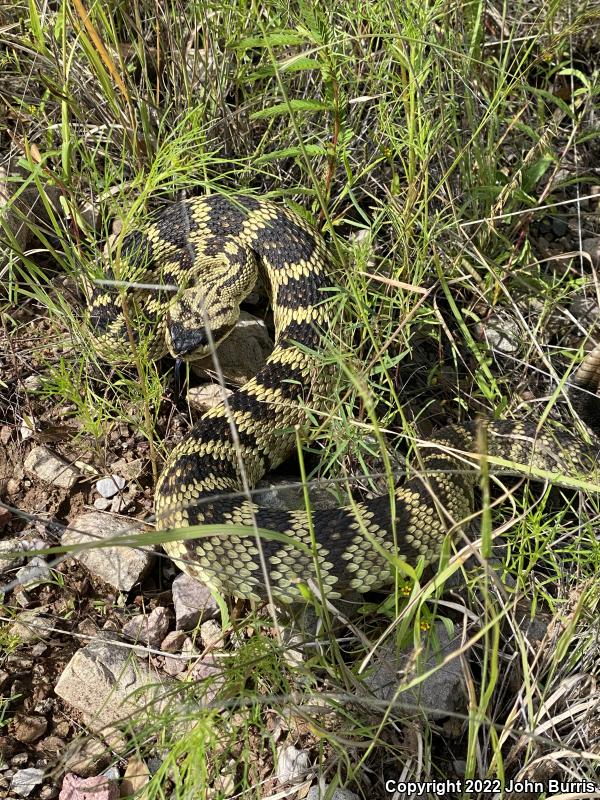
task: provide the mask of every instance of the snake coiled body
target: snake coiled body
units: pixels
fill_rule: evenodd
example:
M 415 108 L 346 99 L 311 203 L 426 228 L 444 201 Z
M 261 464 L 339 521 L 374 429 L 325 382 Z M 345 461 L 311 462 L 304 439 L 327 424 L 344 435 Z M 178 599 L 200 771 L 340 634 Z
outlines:
M 156 526 L 161 530 L 216 524 L 222 528 L 163 544 L 166 551 L 184 571 L 224 594 L 257 599 L 269 595 L 287 603 L 302 598 L 301 584 L 335 599 L 352 589 L 363 592 L 393 583 L 402 561 L 431 563 L 439 557 L 444 539 L 472 515 L 480 453 L 520 464 L 523 469 L 597 480 L 597 447 L 568 432 L 537 431 L 534 425 L 508 421 L 448 426 L 422 448 L 418 471 L 388 494 L 331 510 L 285 512 L 261 507 L 243 495 L 245 490 L 294 452 L 309 407 L 313 413 L 328 413 L 334 370 L 319 354 L 331 318 L 327 289 L 333 283 L 330 258 L 322 238 L 301 217 L 280 206 L 258 198 L 211 196 L 175 204 L 123 240 L 121 255 L 124 264 L 140 264 L 137 275 L 180 287 L 178 296 L 133 294 L 145 324 L 156 324 L 160 331 L 151 349 L 156 355 L 168 348 L 175 357 L 194 358 L 225 337 L 235 323 L 241 300 L 250 292 L 260 271 L 271 285 L 276 344 L 264 367 L 223 405 L 208 411 L 170 453 L 155 490 Z M 91 321 L 101 347 L 126 338 L 121 299 L 97 289 L 91 301 Z M 574 381 L 582 388 L 596 387 L 600 353 L 596 350 L 585 360 Z

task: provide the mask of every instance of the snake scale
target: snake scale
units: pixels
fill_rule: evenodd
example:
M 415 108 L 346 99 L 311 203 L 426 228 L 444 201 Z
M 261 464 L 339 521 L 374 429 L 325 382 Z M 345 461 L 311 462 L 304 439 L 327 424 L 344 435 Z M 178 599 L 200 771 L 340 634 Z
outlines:
M 599 478 L 597 446 L 572 433 L 509 420 L 446 426 L 421 448 L 418 470 L 388 494 L 330 510 L 286 511 L 263 508 L 244 496 L 244 491 L 297 449 L 297 428 L 306 422 L 306 408 L 326 414 L 335 375 L 318 354 L 328 328 L 330 308 L 326 290 L 332 283 L 330 255 L 321 236 L 300 216 L 283 207 L 257 197 L 214 195 L 173 204 L 123 238 L 118 269 L 109 270 L 108 278 L 128 276 L 136 282 L 126 296 L 126 315 L 122 294 L 100 287 L 94 288 L 88 313 L 99 352 L 124 354 L 133 338 L 139 345 L 145 340 L 127 323 L 133 312 L 138 325 L 154 331 L 146 355 L 154 358 L 168 350 L 174 357 L 192 360 L 203 357 L 231 331 L 238 317 L 240 305 L 261 274 L 271 284 L 276 346 L 262 369 L 222 405 L 207 411 L 169 455 L 155 490 L 156 528 L 163 530 L 220 524 L 224 529 L 164 543 L 165 551 L 188 573 L 223 594 L 258 599 L 267 597 L 267 583 L 273 597 L 287 603 L 302 598 L 300 586 L 309 584 L 334 599 L 353 589 L 362 592 L 394 583 L 399 560 L 433 562 L 439 557 L 445 537 L 473 514 L 480 451 L 533 469 L 594 481 Z M 595 393 L 600 369 L 600 348 L 596 348 L 583 362 L 571 383 Z M 177 287 L 177 294 L 136 288 L 140 280 Z M 596 396 L 580 405 L 593 424 L 597 415 Z M 272 532 L 257 539 L 256 530 Z

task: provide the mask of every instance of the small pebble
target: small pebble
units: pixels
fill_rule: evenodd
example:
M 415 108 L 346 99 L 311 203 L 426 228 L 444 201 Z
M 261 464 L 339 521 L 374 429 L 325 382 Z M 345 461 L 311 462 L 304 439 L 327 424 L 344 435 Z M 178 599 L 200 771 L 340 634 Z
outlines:
M 102 498 L 111 498 L 114 496 L 125 487 L 126 483 L 125 479 L 117 475 L 110 475 L 112 476 L 99 480 L 96 484 L 96 489 Z
M 37 786 L 38 786 L 44 781 L 44 770 L 33 768 L 18 770 L 12 777 L 10 787 L 12 792 L 19 797 L 29 797 Z
M 562 217 L 551 216 L 551 228 L 553 233 L 557 238 L 561 238 L 567 233 L 568 229 L 568 224 Z
M 99 511 L 105 511 L 111 504 L 111 500 L 104 497 L 99 497 L 94 500 L 94 507 Z

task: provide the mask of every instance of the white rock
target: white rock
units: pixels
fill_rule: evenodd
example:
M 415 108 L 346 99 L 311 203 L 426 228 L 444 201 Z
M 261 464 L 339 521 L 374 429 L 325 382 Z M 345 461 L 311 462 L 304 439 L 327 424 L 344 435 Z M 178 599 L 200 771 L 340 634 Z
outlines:
M 12 777 L 10 787 L 13 793 L 19 797 L 29 797 L 36 787 L 40 785 L 44 779 L 44 770 L 35 768 L 26 768 L 28 769 L 18 770 Z
M 109 477 L 103 478 L 96 483 L 96 489 L 102 498 L 110 498 L 117 494 L 119 491 L 123 490 L 126 484 L 125 479 L 118 475 L 113 474 Z
M 15 578 L 22 586 L 26 587 L 32 584 L 42 583 L 51 579 L 51 571 L 49 565 L 43 557 L 39 556 L 34 556 L 26 566 L 20 568 L 17 572 Z
M 292 745 L 286 745 L 277 748 L 277 756 L 276 773 L 279 784 L 294 783 L 302 779 L 310 768 L 310 762 L 308 752 L 299 750 Z
M 104 511 L 111 506 L 111 500 L 103 497 L 99 497 L 94 500 L 94 507 L 99 511 Z

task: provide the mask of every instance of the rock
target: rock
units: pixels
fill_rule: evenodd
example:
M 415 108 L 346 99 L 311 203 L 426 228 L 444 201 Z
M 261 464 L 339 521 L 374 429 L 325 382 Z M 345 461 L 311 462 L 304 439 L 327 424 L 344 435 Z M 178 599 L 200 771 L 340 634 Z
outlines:
M 359 800 L 359 796 L 347 789 L 343 788 L 336 788 L 332 794 L 327 795 L 328 786 L 326 783 L 321 790 L 321 788 L 317 786 L 310 787 L 308 794 L 306 796 L 306 800 L 325 800 L 326 796 L 330 800 Z
M 219 625 L 213 620 L 209 620 L 201 624 L 200 629 L 200 633 L 203 646 L 207 649 L 212 648 L 222 642 L 223 634 Z
M 41 390 L 43 386 L 43 380 L 42 375 L 38 374 L 32 374 L 23 379 L 23 385 L 25 389 L 29 392 L 36 392 Z
M 41 790 L 39 796 L 39 800 L 54 800 L 58 795 L 59 791 L 58 787 L 54 786 L 46 785 Z
M 465 702 L 464 681 L 459 657 L 451 658 L 446 664 L 439 665 L 461 646 L 460 636 L 449 637 L 443 622 L 436 622 L 434 628 L 425 635 L 422 650 L 418 652 L 411 648 L 408 652 L 397 652 L 394 646 L 381 649 L 376 658 L 373 670 L 365 677 L 365 683 L 377 698 L 386 702 L 394 698 L 399 707 L 405 705 L 410 709 L 416 708 L 431 719 L 440 719 L 455 711 L 465 711 Z M 434 672 L 412 688 L 399 692 L 399 686 L 408 684 L 416 677 L 436 667 Z
M 45 734 L 48 725 L 47 721 L 43 716 L 25 715 L 17 715 L 13 721 L 12 729 L 14 737 L 19 741 L 27 744 L 35 742 Z
M 13 497 L 19 493 L 21 486 L 21 481 L 16 478 L 10 478 L 6 485 L 6 492 L 9 497 Z
M 205 703 L 211 702 L 215 699 L 225 682 L 225 677 L 223 673 L 223 669 L 212 655 L 206 655 L 203 659 L 198 659 L 188 668 L 187 677 L 194 682 L 199 683 L 206 681 L 206 685 L 204 689 L 203 699 Z
M 120 777 L 120 772 L 118 767 L 113 764 L 107 768 L 102 772 L 102 776 L 110 781 L 119 781 L 121 776 Z
M 43 205 L 41 199 L 37 194 L 35 183 L 30 183 L 26 189 L 22 189 L 26 176 L 25 169 L 17 165 L 17 159 L 14 156 L 0 166 L 0 230 L 2 234 L 2 243 L 0 251 L 0 267 L 5 267 L 6 259 L 10 257 L 11 249 L 10 245 L 14 245 L 17 252 L 24 251 L 31 237 L 31 229 L 26 222 L 35 220 L 34 207 Z M 8 238 L 9 244 L 8 248 L 3 244 Z
M 251 379 L 263 366 L 274 345 L 268 334 L 265 323 L 256 317 L 242 311 L 235 327 L 229 336 L 219 345 L 216 355 L 224 376 L 230 382 L 240 385 Z M 213 357 L 207 357 L 192 364 L 194 372 L 204 377 L 207 373 L 214 374 L 215 370 Z
M 128 760 L 127 765 L 121 786 L 121 797 L 135 796 L 142 800 L 141 794 L 141 790 L 149 783 L 150 777 L 150 772 L 148 767 L 143 760 L 136 758 L 132 758 Z
M 568 230 L 568 224 L 564 218 L 555 216 L 550 217 L 551 226 L 551 230 L 555 237 L 559 238 L 564 237 Z
M 86 549 L 73 553 L 73 557 L 82 563 L 90 573 L 122 591 L 128 591 L 143 578 L 154 558 L 153 547 L 110 546 L 105 548 Z M 147 530 L 143 523 L 133 519 L 122 520 L 96 511 L 78 516 L 66 530 L 61 539 L 62 545 L 69 545 L 127 536 Z
M 21 767 L 25 765 L 29 759 L 28 753 L 17 753 L 11 757 L 10 762 L 13 767 Z
M 569 309 L 575 318 L 586 328 L 590 328 L 597 322 L 600 315 L 600 310 L 596 296 L 585 296 L 578 294 L 569 305 Z
M 86 778 L 82 778 L 72 773 L 68 773 L 64 777 L 59 800 L 118 800 L 119 796 L 119 791 L 117 783 L 108 779 L 104 776 L 100 775 Z
M 591 259 L 592 265 L 596 267 L 600 266 L 600 237 L 595 237 L 591 238 L 586 238 L 582 244 L 583 251 L 588 253 Z
M 177 630 L 168 633 L 161 643 L 159 648 L 163 651 L 169 653 L 175 653 L 180 652 L 184 642 L 187 638 L 185 632 L 181 630 Z
M 48 606 L 41 606 L 36 608 L 27 610 L 19 613 L 10 627 L 10 633 L 19 637 L 22 643 L 30 643 L 39 639 L 43 639 L 47 632 L 48 625 L 53 625 L 52 620 L 45 614 L 48 610 Z
M 144 615 L 138 615 L 128 620 L 123 627 L 123 635 L 137 643 L 158 649 L 169 628 L 170 615 L 166 608 L 160 607 L 156 607 L 148 616 Z
M 103 729 L 142 711 L 147 706 L 151 707 L 153 713 L 159 713 L 162 698 L 168 693 L 168 686 L 164 680 L 161 684 L 158 674 L 143 661 L 136 658 L 129 649 L 98 637 L 83 648 L 76 652 L 61 675 L 55 689 L 56 694 L 72 706 L 84 713 L 91 730 L 105 733 Z
M 176 619 L 176 630 L 191 630 L 201 621 L 218 617 L 219 609 L 209 589 L 202 583 L 182 573 L 175 578 L 172 585 L 172 593 Z
M 308 752 L 299 750 L 292 745 L 286 745 L 277 748 L 277 752 L 276 771 L 277 779 L 280 784 L 295 783 L 301 780 L 311 767 Z
M 43 557 L 39 556 L 34 556 L 26 566 L 20 568 L 17 572 L 15 578 L 22 587 L 27 587 L 41 583 L 47 582 L 51 577 L 51 571 L 49 565 Z
M 187 637 L 184 631 L 178 631 L 176 630 L 169 633 L 161 643 L 160 648 L 163 651 L 169 653 L 179 653 Z M 188 666 L 187 659 L 166 656 L 164 662 L 164 669 L 167 674 L 172 677 L 176 677 L 186 670 Z
M 519 352 L 521 348 L 523 340 L 523 336 L 517 323 L 512 319 L 499 314 L 494 314 L 488 318 L 485 324 L 481 326 L 481 330 L 488 345 L 491 349 L 502 354 L 512 355 Z
M 210 384 L 198 387 L 193 387 L 188 391 L 187 398 L 190 406 L 197 411 L 202 412 L 219 405 L 223 404 L 224 400 L 231 396 L 234 393 L 229 389 L 218 384 Z
M 126 480 L 118 475 L 113 474 L 109 477 L 104 478 L 96 482 L 96 489 L 101 496 L 106 499 L 111 498 L 124 489 L 126 484 Z
M 121 476 L 129 481 L 134 481 L 138 479 L 142 473 L 144 468 L 144 460 L 140 458 L 129 461 L 127 461 L 123 458 L 112 464 L 112 468 L 116 474 Z
M 12 777 L 10 787 L 11 790 L 16 796 L 25 798 L 30 797 L 32 793 L 44 780 L 44 770 L 35 768 L 29 768 L 21 770 L 17 770 Z
M 94 500 L 94 508 L 100 511 L 106 511 L 111 505 L 111 500 L 103 497 L 99 497 Z
M 0 541 L 0 575 L 1 575 L 16 567 L 21 566 L 25 561 L 24 557 L 19 554 L 27 549 L 21 539 L 17 538 L 12 538 Z
M 187 668 L 188 664 L 186 660 L 182 658 L 177 658 L 173 656 L 165 656 L 164 661 L 163 668 L 167 675 L 171 677 L 176 677 L 182 674 Z
M 89 777 L 98 773 L 111 760 L 111 752 L 106 745 L 98 740 L 89 736 L 71 741 L 61 753 L 61 764 L 66 772 L 73 772 L 82 777 Z
M 66 747 L 64 739 L 54 735 L 46 737 L 39 745 L 38 748 L 44 753 L 56 759 L 57 753 L 63 755 Z
M 27 471 L 35 475 L 41 480 L 61 488 L 70 489 L 81 476 L 77 470 L 55 454 L 48 448 L 44 446 L 36 446 L 30 452 L 24 462 L 24 466 Z

